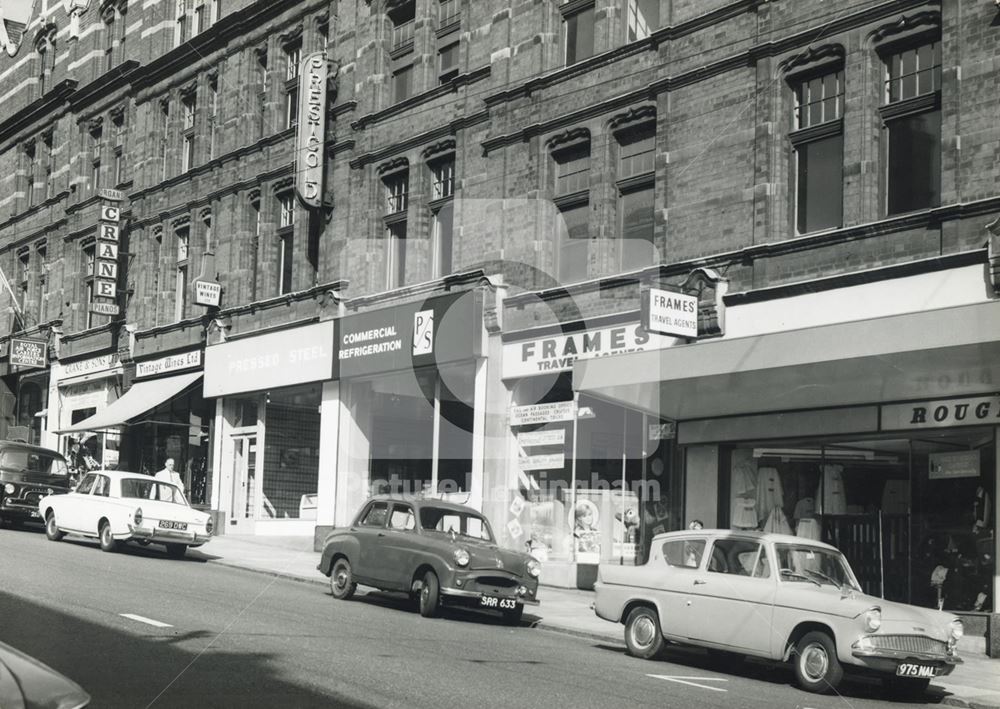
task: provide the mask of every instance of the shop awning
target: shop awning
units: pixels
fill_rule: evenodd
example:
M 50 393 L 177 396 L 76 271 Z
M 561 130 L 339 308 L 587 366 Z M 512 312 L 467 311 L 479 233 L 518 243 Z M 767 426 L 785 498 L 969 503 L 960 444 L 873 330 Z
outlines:
M 975 304 L 740 338 L 707 341 L 574 363 L 573 386 L 577 391 L 676 420 L 683 420 L 731 415 L 982 394 L 1000 388 L 1000 300 Z
M 121 397 L 94 415 L 56 433 L 68 433 L 84 431 L 98 431 L 124 424 L 177 395 L 202 377 L 202 372 L 198 371 L 147 381 L 137 382 Z

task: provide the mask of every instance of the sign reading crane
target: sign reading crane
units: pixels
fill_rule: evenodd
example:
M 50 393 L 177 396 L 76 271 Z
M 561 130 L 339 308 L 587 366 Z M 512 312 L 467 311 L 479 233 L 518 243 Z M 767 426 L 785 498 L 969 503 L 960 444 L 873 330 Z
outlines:
M 328 71 L 328 64 L 325 50 L 307 55 L 303 60 L 300 75 L 299 100 L 299 117 L 296 140 L 296 192 L 301 200 L 307 207 L 318 208 L 323 206 L 323 190 Z
M 112 316 L 118 315 L 120 311 L 117 301 L 118 263 L 120 236 L 120 208 L 110 200 L 116 195 L 102 193 L 102 197 L 109 201 L 101 202 L 97 239 L 95 246 L 94 274 L 94 285 L 92 299 L 89 307 L 91 312 Z

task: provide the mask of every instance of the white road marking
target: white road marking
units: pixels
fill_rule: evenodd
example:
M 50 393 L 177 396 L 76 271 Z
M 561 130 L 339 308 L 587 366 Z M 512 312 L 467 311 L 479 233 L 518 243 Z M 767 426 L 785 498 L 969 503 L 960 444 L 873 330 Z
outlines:
M 722 688 L 714 687 L 697 683 L 689 680 L 695 680 L 713 682 L 727 682 L 728 680 L 724 678 L 707 677 L 699 676 L 690 677 L 682 676 L 669 676 L 663 675 L 649 674 L 646 676 L 697 687 L 713 691 L 722 692 L 727 692 L 728 690 Z
M 127 613 L 123 613 L 119 616 L 160 628 L 168 628 L 173 627 L 172 625 L 134 614 Z

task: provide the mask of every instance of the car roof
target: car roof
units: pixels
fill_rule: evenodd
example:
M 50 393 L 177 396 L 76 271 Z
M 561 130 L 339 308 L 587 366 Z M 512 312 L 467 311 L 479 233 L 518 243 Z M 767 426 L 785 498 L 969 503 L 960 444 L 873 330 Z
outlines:
M 52 455 L 60 458 L 64 458 L 64 456 L 56 450 L 23 442 L 7 440 L 0 440 L 0 447 L 7 448 L 14 448 Z
M 426 507 L 430 507 L 465 513 L 471 513 L 481 517 L 481 514 L 472 507 L 434 498 L 411 495 L 400 495 L 385 494 L 374 496 L 364 503 L 366 507 L 369 502 L 375 501 L 396 502 L 410 504 L 417 508 Z
M 698 529 L 694 530 L 682 530 L 664 533 L 655 536 L 652 542 L 661 542 L 673 539 L 683 539 L 693 537 L 708 537 L 712 538 L 735 537 L 786 544 L 805 545 L 813 546 L 837 551 L 836 547 L 820 541 L 791 535 L 763 532 L 756 530 L 709 529 Z
M 86 474 L 100 474 L 105 475 L 112 479 L 136 479 L 150 481 L 156 480 L 153 476 L 140 473 L 118 470 L 96 469 L 88 471 Z M 158 482 L 167 482 L 159 480 Z

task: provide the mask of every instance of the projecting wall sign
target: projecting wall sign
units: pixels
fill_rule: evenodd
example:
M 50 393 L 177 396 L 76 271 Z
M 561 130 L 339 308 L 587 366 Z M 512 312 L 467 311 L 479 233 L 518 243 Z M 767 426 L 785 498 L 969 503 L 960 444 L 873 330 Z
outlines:
M 120 208 L 114 204 L 103 203 L 100 208 L 100 218 L 97 235 L 98 239 L 95 247 L 94 284 L 92 299 L 89 307 L 91 312 L 112 316 L 118 315 L 120 310 L 117 300 L 118 259 L 120 235 Z M 102 195 L 106 200 L 114 195 Z
M 303 60 L 300 74 L 298 131 L 296 138 L 296 192 L 303 203 L 308 207 L 317 208 L 323 206 L 323 184 L 325 161 L 324 156 L 327 98 L 328 63 L 324 50 L 307 55 Z

